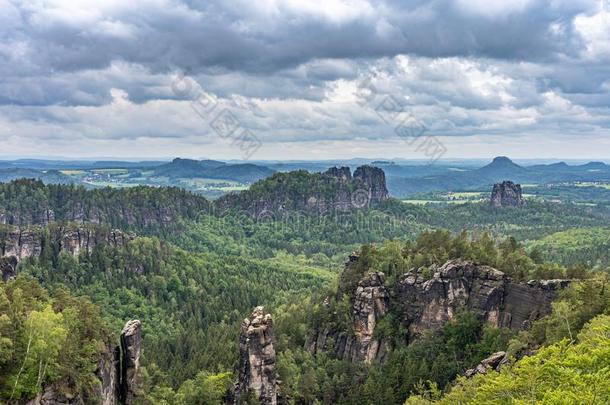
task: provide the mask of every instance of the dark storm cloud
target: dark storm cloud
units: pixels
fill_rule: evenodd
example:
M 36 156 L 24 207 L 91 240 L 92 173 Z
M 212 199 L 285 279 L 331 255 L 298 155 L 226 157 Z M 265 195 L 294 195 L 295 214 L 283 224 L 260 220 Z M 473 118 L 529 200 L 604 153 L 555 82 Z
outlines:
M 92 0 L 0 1 L 0 135 L 88 139 L 188 138 L 196 133 L 200 144 L 214 143 L 207 126 L 190 109 L 187 98 L 173 93 L 171 83 L 176 74 L 184 73 L 196 82 L 196 90 L 212 94 L 268 143 L 360 139 L 380 139 L 395 136 L 393 128 L 380 121 L 373 108 L 359 106 L 352 97 L 360 81 L 372 75 L 379 96 L 392 96 L 436 134 L 459 137 L 488 134 L 545 133 L 577 134 L 608 131 L 610 91 L 610 16 L 599 1 L 577 0 L 400 0 L 327 0 L 323 2 L 299 0 L 219 1 L 146 0 L 133 2 Z
M 142 7 L 122 6 L 107 7 L 104 15 L 89 15 L 85 12 L 70 16 L 69 11 L 54 11 L 52 7 L 40 7 L 13 2 L 10 14 L 11 30 L 4 33 L 5 41 L 26 43 L 30 63 L 42 71 L 73 71 L 104 68 L 117 59 L 144 65 L 156 72 L 163 72 L 173 67 L 198 71 L 221 69 L 268 73 L 297 66 L 314 59 L 335 58 L 376 58 L 406 53 L 432 57 L 445 56 L 477 56 L 508 59 L 551 60 L 561 54 L 572 55 L 579 49 L 579 40 L 572 35 L 570 22 L 574 15 L 587 11 L 595 2 L 522 1 L 524 7 L 494 7 L 487 13 L 477 12 L 485 4 L 465 6 L 465 1 L 434 0 L 430 1 L 372 2 L 354 2 L 352 15 L 348 10 L 338 11 L 336 17 L 304 7 L 283 5 L 273 12 L 255 12 L 254 5 L 230 6 L 214 1 L 191 4 L 168 2 L 143 2 Z M 564 32 L 551 28 L 565 23 Z

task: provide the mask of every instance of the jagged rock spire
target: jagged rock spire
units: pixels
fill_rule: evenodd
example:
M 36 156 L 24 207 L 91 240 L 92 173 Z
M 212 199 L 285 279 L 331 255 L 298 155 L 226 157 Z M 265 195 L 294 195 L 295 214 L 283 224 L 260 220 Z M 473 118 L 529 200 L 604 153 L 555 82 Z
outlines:
M 503 181 L 505 182 L 494 184 L 490 203 L 492 207 L 511 206 L 517 206 L 519 207 L 525 205 L 525 202 L 522 195 L 522 189 L 520 184 L 516 184 L 511 181 Z
M 119 387 L 119 397 L 121 403 L 130 404 L 134 403 L 137 390 L 137 372 L 139 368 L 139 363 L 141 352 L 142 341 L 141 332 L 141 322 L 138 320 L 130 320 L 125 325 L 122 331 L 120 340 L 122 356 L 121 363 L 121 379 Z
M 251 316 L 243 320 L 241 325 L 240 342 L 240 353 L 238 369 L 238 379 L 235 389 L 235 404 L 245 404 L 251 395 L 264 405 L 276 405 L 278 393 L 277 384 L 275 342 L 272 318 L 270 314 L 265 314 L 263 306 L 255 307 Z

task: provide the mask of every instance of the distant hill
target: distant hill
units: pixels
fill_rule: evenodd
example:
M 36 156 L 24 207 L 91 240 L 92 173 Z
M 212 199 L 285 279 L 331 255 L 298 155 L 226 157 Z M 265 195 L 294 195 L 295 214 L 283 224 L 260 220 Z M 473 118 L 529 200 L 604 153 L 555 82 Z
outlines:
M 167 162 L 159 161 L 140 161 L 136 162 L 126 161 L 90 161 L 68 160 L 54 160 L 32 159 L 18 159 L 16 160 L 0 160 L 0 168 L 17 168 L 41 170 L 62 170 L 85 169 L 129 168 L 148 168 L 158 166 Z
M 392 195 L 398 197 L 407 197 L 419 193 L 475 189 L 489 186 L 497 182 L 508 180 L 521 183 L 533 183 L 538 184 L 556 182 L 587 181 L 610 181 L 610 166 L 601 162 L 591 162 L 584 165 L 576 165 L 572 166 L 562 162 L 546 165 L 520 166 L 507 157 L 501 156 L 494 158 L 492 162 L 476 170 L 448 171 L 446 166 L 413 169 L 406 172 L 405 167 L 397 166 L 391 168 L 384 168 L 388 177 L 388 187 Z
M 273 170 L 266 167 L 253 164 L 239 164 L 231 165 L 227 164 L 207 171 L 207 177 L 217 179 L 226 179 L 238 181 L 244 183 L 251 183 L 268 177 L 275 173 Z
M 273 170 L 266 167 L 253 164 L 228 164 L 224 162 L 212 160 L 196 160 L 176 158 L 171 162 L 160 166 L 156 168 L 153 175 L 157 177 L 182 178 L 202 178 L 223 179 L 237 181 L 243 183 L 250 183 L 267 177 L 273 174 Z
M 51 170 L 45 171 L 23 168 L 10 168 L 6 169 L 0 169 L 0 182 L 7 182 L 18 179 L 24 178 L 41 180 L 46 184 L 70 184 L 75 182 L 71 177 L 63 174 L 56 170 Z
M 204 173 L 211 169 L 214 169 L 225 164 L 224 162 L 209 160 L 203 160 L 201 161 L 189 159 L 176 158 L 171 162 L 157 167 L 154 172 L 154 176 L 159 177 L 181 178 L 204 177 Z
M 474 171 L 473 174 L 477 176 L 481 176 L 489 180 L 497 181 L 501 178 L 508 178 L 525 175 L 528 173 L 528 169 L 518 165 L 513 162 L 507 157 L 501 156 L 493 159 L 491 163 Z

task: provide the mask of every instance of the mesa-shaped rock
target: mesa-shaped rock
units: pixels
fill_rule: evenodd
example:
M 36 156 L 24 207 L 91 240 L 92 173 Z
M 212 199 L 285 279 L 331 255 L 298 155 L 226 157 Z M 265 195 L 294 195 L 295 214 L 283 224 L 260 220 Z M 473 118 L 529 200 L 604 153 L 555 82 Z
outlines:
M 238 380 L 235 387 L 235 404 L 246 404 L 251 395 L 263 405 L 277 405 L 278 390 L 277 383 L 275 343 L 272 318 L 270 314 L 265 314 L 263 306 L 255 307 L 251 316 L 242 322 L 240 336 L 240 351 L 238 369 Z
M 508 206 L 519 207 L 525 205 L 525 201 L 522 195 L 522 189 L 520 184 L 516 184 L 511 181 L 502 181 L 504 182 L 494 184 L 490 202 L 491 206 L 496 207 Z
M 385 175 L 382 169 L 370 166 L 362 166 L 357 168 L 352 177 L 349 167 L 332 167 L 324 172 L 316 173 L 310 173 L 304 170 L 299 170 L 290 172 L 276 173 L 270 177 L 256 182 L 247 190 L 226 195 L 215 201 L 214 205 L 216 212 L 222 213 L 232 210 L 244 212 L 257 219 L 272 217 L 276 219 L 283 215 L 288 215 L 296 213 L 309 214 L 315 213 L 324 214 L 367 208 L 374 204 L 388 199 L 389 195 L 386 185 Z

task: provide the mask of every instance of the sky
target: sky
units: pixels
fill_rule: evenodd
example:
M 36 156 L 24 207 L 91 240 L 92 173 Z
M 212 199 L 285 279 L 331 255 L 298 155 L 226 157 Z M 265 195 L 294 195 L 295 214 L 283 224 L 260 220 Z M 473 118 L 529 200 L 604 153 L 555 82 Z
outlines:
M 362 157 L 390 158 L 483 158 L 502 154 L 517 158 L 610 158 L 610 5 L 606 1 L 564 0 L 252 0 L 32 1 L 0 0 L 0 155 L 19 157 L 180 157 L 230 159 L 316 159 Z

